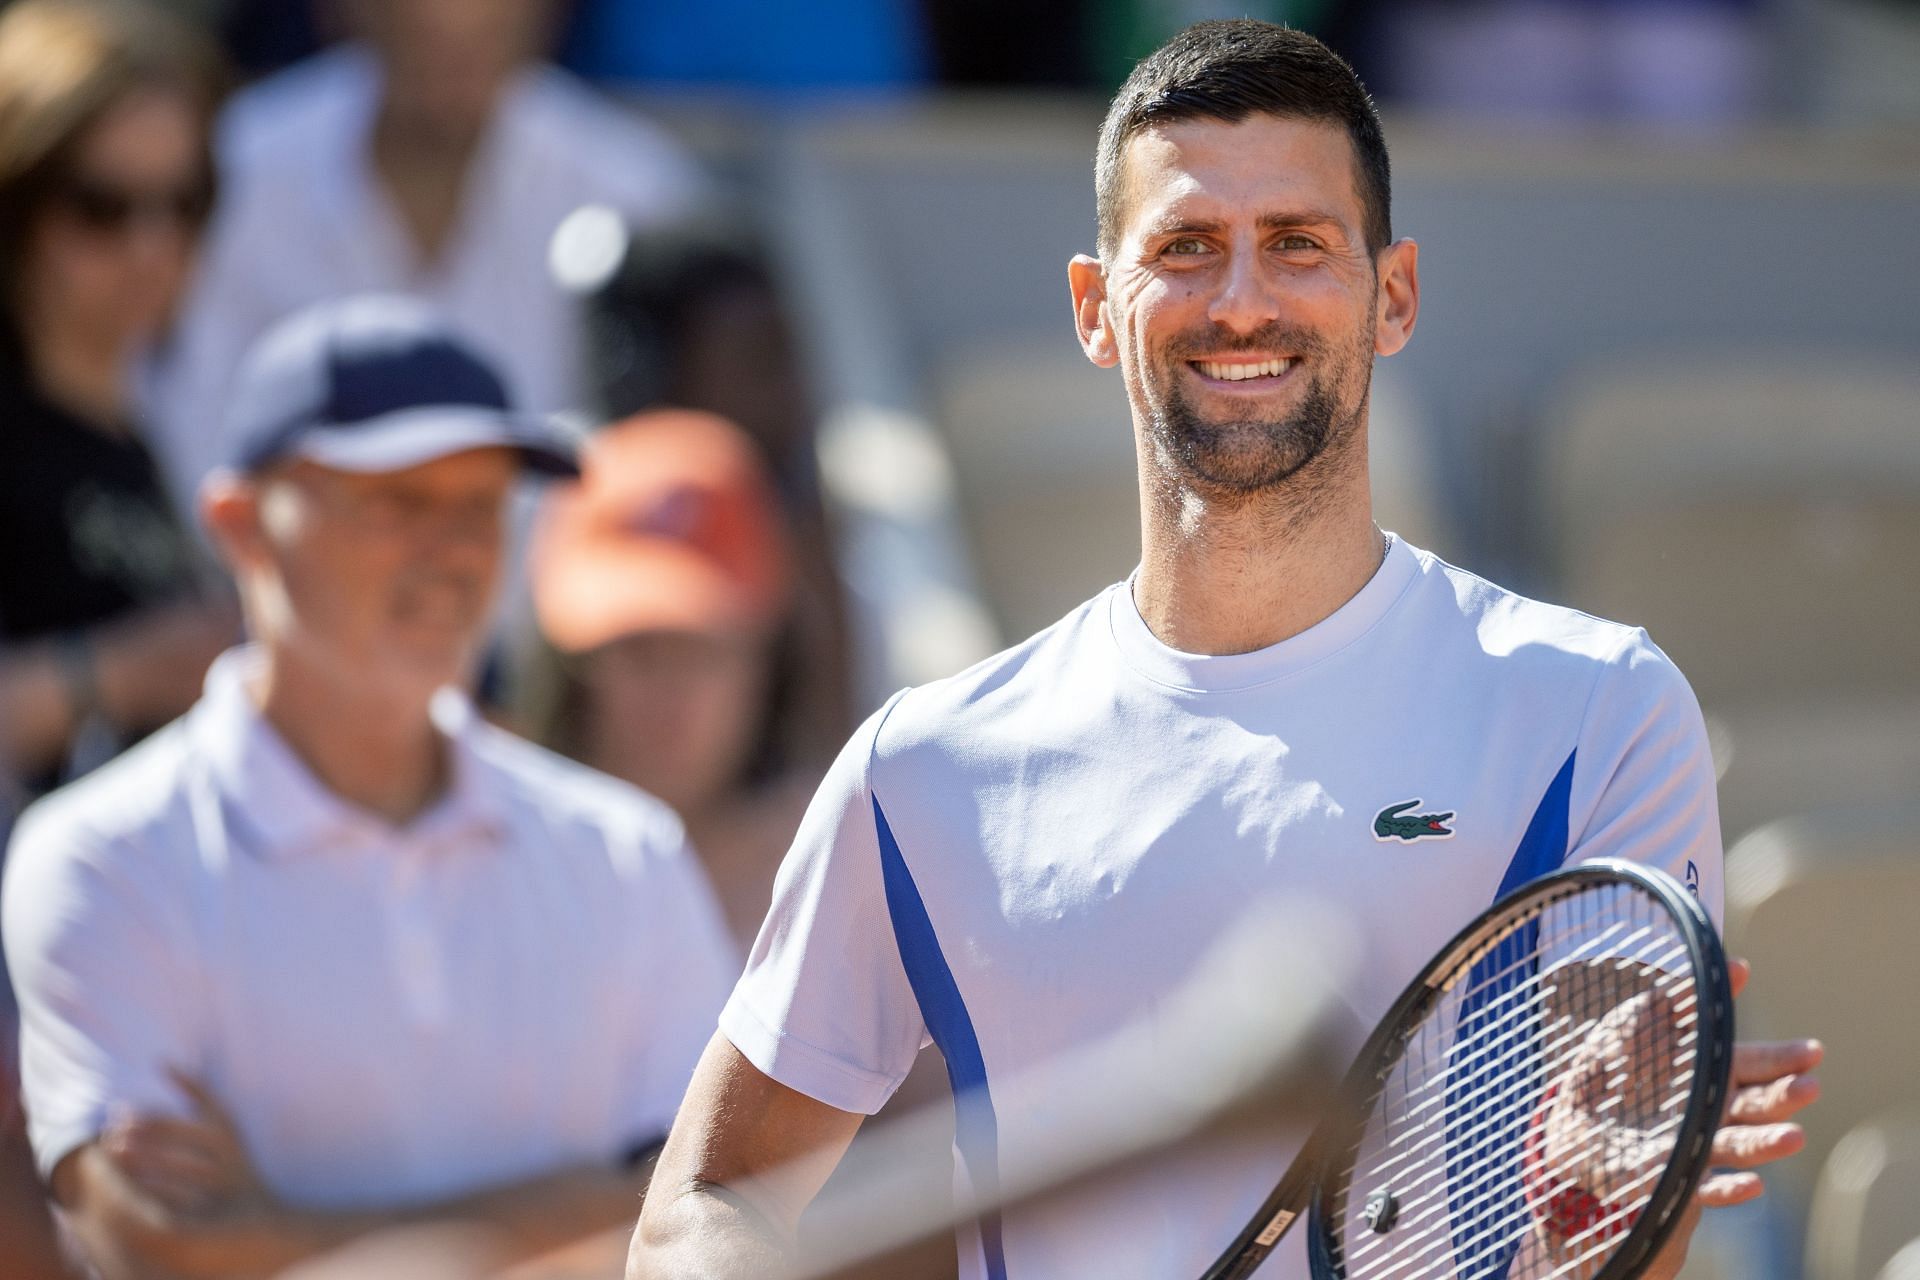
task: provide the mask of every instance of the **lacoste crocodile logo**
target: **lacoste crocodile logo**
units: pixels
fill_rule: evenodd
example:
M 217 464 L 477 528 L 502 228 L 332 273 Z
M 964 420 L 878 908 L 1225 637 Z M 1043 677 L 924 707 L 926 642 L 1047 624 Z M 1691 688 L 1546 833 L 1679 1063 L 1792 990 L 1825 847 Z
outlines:
M 1396 839 L 1405 842 L 1423 839 L 1450 839 L 1455 833 L 1452 827 L 1445 825 L 1456 816 L 1452 811 L 1437 813 L 1408 813 L 1422 803 L 1416 798 L 1384 809 L 1375 818 L 1373 827 L 1375 839 L 1382 842 Z

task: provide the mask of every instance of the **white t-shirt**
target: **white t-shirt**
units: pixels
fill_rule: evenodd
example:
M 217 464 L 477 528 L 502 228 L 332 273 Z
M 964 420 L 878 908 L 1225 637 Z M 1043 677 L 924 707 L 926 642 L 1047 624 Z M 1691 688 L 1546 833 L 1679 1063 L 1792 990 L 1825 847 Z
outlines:
M 1717 917 L 1721 896 L 1721 851 L 1711 763 L 1699 708 L 1680 674 L 1640 631 L 1519 597 L 1394 539 L 1381 569 L 1350 602 L 1308 631 L 1253 654 L 1205 658 L 1173 651 L 1152 636 L 1122 583 L 1028 641 L 953 678 L 897 695 L 852 738 L 813 802 L 777 883 L 771 912 L 720 1023 L 739 1050 L 770 1077 L 840 1109 L 870 1114 L 888 1098 L 925 1043 L 939 1042 L 957 1087 L 978 1090 L 957 1125 L 959 1175 L 977 1182 L 1034 1159 L 1035 1116 L 1000 1109 L 992 1084 L 1125 1025 L 1167 995 L 1234 919 L 1274 897 L 1318 902 L 1358 924 L 1366 956 L 1348 992 L 1354 1045 L 1437 948 L 1504 890 L 1571 861 L 1611 855 L 1657 865 L 1695 888 Z M 999 1248 L 972 1231 L 962 1237 L 963 1276 L 1041 1280 L 1198 1275 L 1239 1231 L 1295 1153 L 1280 1149 L 1170 1165 L 1034 1213 L 1010 1212 L 998 1226 Z M 1305 1277 L 1298 1232 L 1270 1273 Z
M 25 813 L 14 834 L 0 904 L 7 955 L 21 1005 L 23 1084 L 37 1159 L 44 1174 L 123 1111 L 182 1114 L 185 1103 L 167 1070 L 198 1075 L 231 1112 L 268 1187 L 292 1203 L 311 1208 L 391 1208 L 434 1201 L 584 1163 L 608 1164 L 666 1131 L 739 964 L 680 821 L 659 801 L 486 725 L 458 696 L 444 695 L 434 710 L 453 752 L 449 794 L 399 831 L 326 792 L 256 710 L 242 685 L 252 654 L 239 649 L 214 665 L 205 696 L 184 719 Z
M 442 310 L 501 370 L 518 407 L 534 414 L 577 409 L 581 402 L 582 356 L 577 304 L 552 278 L 548 265 L 552 233 L 582 204 L 603 203 L 643 222 L 688 215 L 706 194 L 706 181 L 686 152 L 658 127 L 551 67 L 531 67 L 504 95 L 470 173 L 455 229 L 439 261 L 424 266 L 370 163 L 369 136 L 382 89 L 379 64 L 360 47 L 347 46 L 309 60 L 239 94 L 222 118 L 219 149 L 224 189 L 200 269 L 165 358 L 154 370 L 145 395 L 154 444 L 177 495 L 190 511 L 201 477 L 226 457 L 220 433 L 231 379 L 250 345 L 270 324 L 310 304 L 355 293 L 396 292 L 421 297 Z

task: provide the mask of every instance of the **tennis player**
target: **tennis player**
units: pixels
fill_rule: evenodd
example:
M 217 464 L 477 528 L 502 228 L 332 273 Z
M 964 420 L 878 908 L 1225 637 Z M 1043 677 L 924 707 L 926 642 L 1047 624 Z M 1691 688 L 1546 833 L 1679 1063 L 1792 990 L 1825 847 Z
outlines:
M 1110 106 L 1096 154 L 1098 253 L 1069 265 L 1075 322 L 1087 357 L 1123 377 L 1136 436 L 1144 543 L 1139 570 L 1034 637 L 956 677 L 896 695 L 853 736 L 813 802 L 779 878 L 769 916 L 676 1121 L 631 1251 L 630 1277 L 757 1276 L 776 1272 L 806 1207 L 860 1123 L 889 1097 L 925 1044 L 940 1046 L 956 1090 L 959 1176 L 980 1188 L 1029 1154 L 1036 1102 L 996 1094 L 995 1083 L 1155 1009 L 1229 923 L 1274 896 L 1315 900 L 1361 924 L 1368 963 L 1349 992 L 1355 1042 L 1435 949 L 1503 891 L 1568 862 L 1609 855 L 1663 867 L 1719 915 L 1723 882 L 1715 784 L 1700 712 L 1685 680 L 1642 631 L 1519 597 L 1380 530 L 1371 517 L 1367 449 L 1371 363 L 1408 343 L 1419 311 L 1418 246 L 1390 233 L 1388 157 L 1371 100 L 1346 63 L 1309 36 L 1252 20 L 1191 26 L 1139 65 Z M 1250 1217 L 1295 1151 L 1246 1150 L 1170 1160 L 1087 1195 L 982 1221 L 960 1239 L 962 1276 L 1024 1280 L 1197 1276 Z M 1743 1047 L 1737 1098 L 1700 1201 L 1727 1205 L 1761 1193 L 1756 1169 L 1803 1142 L 1790 1117 L 1812 1097 L 1816 1044 Z M 1684 1234 L 1648 1274 L 1672 1275 L 1685 1253 Z M 1267 1272 L 1305 1276 L 1297 1242 Z

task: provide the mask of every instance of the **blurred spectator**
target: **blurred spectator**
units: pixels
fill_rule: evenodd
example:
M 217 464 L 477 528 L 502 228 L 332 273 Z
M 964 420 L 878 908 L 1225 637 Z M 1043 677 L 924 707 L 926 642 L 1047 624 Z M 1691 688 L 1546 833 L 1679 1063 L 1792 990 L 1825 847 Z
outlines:
M 513 415 L 499 376 L 417 304 L 378 298 L 325 305 L 276 327 L 242 368 L 229 425 L 237 450 L 206 487 L 201 514 L 237 578 L 255 645 L 222 656 L 188 717 L 22 816 L 0 906 L 22 1008 L 22 1073 L 38 1163 L 104 1277 L 268 1275 L 371 1233 L 444 1221 L 480 1227 L 511 1254 L 531 1254 L 633 1219 L 651 1145 L 664 1133 L 738 964 L 681 825 L 661 803 L 487 726 L 453 688 L 475 656 L 501 564 L 504 503 L 520 470 L 572 471 L 571 443 L 540 420 Z
M 566 63 L 586 76 L 618 82 L 697 86 L 754 91 L 877 89 L 914 85 L 926 80 L 928 56 L 915 5 L 905 0 L 730 0 L 582 0 L 567 44 Z
M 177 485 L 189 492 L 221 450 L 212 427 L 241 352 L 260 329 L 305 304 L 354 292 L 393 291 L 424 297 L 453 318 L 508 375 L 530 410 L 550 413 L 579 403 L 578 318 L 547 270 L 547 247 L 560 220 L 583 203 L 602 202 L 642 220 L 687 214 L 699 201 L 703 181 L 690 158 L 662 132 L 537 59 L 553 35 L 559 0 L 341 0 L 342 18 L 358 39 L 279 74 L 237 96 L 223 121 L 219 152 L 227 185 L 204 265 L 176 340 L 150 388 L 160 428 L 159 450 Z
M 218 83 L 211 56 L 184 31 L 157 13 L 100 0 L 22 0 L 0 15 L 0 409 L 6 421 L 0 477 L 0 762 L 32 796 L 182 712 L 193 700 L 208 662 L 235 634 L 230 610 L 206 604 L 197 582 L 193 545 L 175 515 L 130 405 L 131 371 L 142 348 L 164 325 L 182 287 L 214 190 L 205 134 Z
M 1381 28 L 1384 90 L 1398 101 L 1437 111 L 1528 120 L 1597 120 L 1694 127 L 1742 123 L 1756 115 L 1765 89 L 1766 49 L 1761 23 L 1763 0 L 1404 0 L 1385 16 Z
M 527 681 L 529 729 L 550 746 L 666 800 L 684 819 L 742 948 L 750 944 L 770 901 L 772 879 L 820 775 L 794 764 L 780 751 L 777 723 L 783 701 L 781 647 L 792 644 L 793 554 L 770 478 L 753 444 L 736 428 L 711 415 L 665 410 L 633 418 L 598 432 L 586 446 L 582 485 L 552 495 L 535 539 L 532 575 L 537 619 L 551 651 Z
M 587 209 L 570 218 L 555 241 L 555 266 L 568 285 L 585 295 L 590 395 L 597 420 L 607 422 L 666 406 L 714 413 L 747 432 L 771 468 L 791 537 L 795 564 L 791 642 L 783 656 L 790 706 L 775 728 L 783 749 L 795 762 L 825 766 L 853 726 L 852 654 L 841 582 L 817 469 L 813 406 L 792 326 L 772 269 L 756 239 L 740 226 L 716 220 L 636 228 L 621 223 L 609 209 Z

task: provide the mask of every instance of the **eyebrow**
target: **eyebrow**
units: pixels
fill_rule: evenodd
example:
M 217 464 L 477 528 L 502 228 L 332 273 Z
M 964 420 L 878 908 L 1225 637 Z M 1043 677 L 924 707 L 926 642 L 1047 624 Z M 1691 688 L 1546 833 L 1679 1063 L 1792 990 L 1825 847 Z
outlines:
M 1256 225 L 1263 230 L 1281 230 L 1306 227 L 1334 227 L 1344 231 L 1345 227 L 1338 216 L 1330 212 L 1317 210 L 1300 210 L 1287 212 L 1274 211 L 1260 215 Z M 1218 233 L 1226 225 L 1218 221 L 1201 218 L 1182 217 L 1175 215 L 1147 229 L 1148 239 L 1173 234 Z

